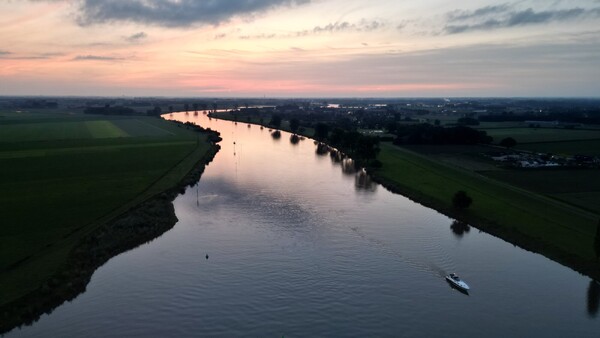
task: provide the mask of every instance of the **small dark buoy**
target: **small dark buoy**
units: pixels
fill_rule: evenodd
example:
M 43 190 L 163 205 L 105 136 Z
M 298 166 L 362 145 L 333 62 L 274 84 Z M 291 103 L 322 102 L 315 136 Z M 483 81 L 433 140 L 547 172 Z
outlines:
M 210 258 L 209 257 L 208 253 L 207 255 L 206 253 L 206 259 Z

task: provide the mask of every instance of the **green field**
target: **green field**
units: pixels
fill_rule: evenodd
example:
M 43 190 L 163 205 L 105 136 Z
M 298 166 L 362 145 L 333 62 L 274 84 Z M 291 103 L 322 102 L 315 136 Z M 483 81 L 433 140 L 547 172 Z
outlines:
M 479 129 L 486 131 L 488 135 L 493 137 L 495 143 L 499 143 L 503 138 L 510 137 L 514 138 L 517 142 L 516 144 L 538 142 L 553 142 L 564 141 L 585 140 L 600 139 L 600 130 L 587 130 L 567 129 L 545 128 L 492 128 L 490 129 Z
M 529 170 L 501 170 L 481 172 L 483 174 L 494 179 L 514 185 L 535 192 L 549 196 L 591 211 L 600 215 L 600 186 L 600 171 L 596 169 L 582 169 L 578 170 L 570 169 L 535 169 Z
M 596 139 L 594 140 L 571 141 L 555 142 L 543 142 L 535 143 L 517 144 L 516 148 L 520 150 L 524 150 L 536 152 L 549 153 L 567 155 L 573 155 L 578 154 L 592 156 L 600 156 L 600 139 Z
M 156 118 L 137 117 L 75 116 L 45 116 L 41 119 L 30 116 L 23 118 L 4 113 L 0 123 L 0 214 L 3 218 L 0 227 L 0 306 L 34 289 L 55 272 L 81 237 L 113 218 L 152 196 L 173 186 L 180 181 L 211 147 L 203 134 L 197 134 L 173 123 Z
M 598 219 L 598 215 L 546 196 L 540 195 L 515 186 L 487 178 L 473 171 L 446 164 L 410 150 L 383 143 L 378 158 L 383 164 L 383 168 L 377 171 L 377 175 L 389 182 L 401 188 L 404 194 L 439 210 L 452 213 L 451 198 L 456 191 L 465 190 L 473 199 L 473 204 L 464 215 L 470 219 L 493 224 L 509 232 L 516 231 L 536 240 L 538 245 L 557 247 L 564 253 L 588 260 L 594 257 L 592 245 Z

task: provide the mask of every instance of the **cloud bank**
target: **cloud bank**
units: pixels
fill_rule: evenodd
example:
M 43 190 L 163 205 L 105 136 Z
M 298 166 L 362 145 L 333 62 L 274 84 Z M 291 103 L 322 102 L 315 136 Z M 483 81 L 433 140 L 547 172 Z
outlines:
M 520 10 L 516 9 L 514 4 L 502 4 L 490 6 L 482 7 L 472 11 L 454 11 L 447 14 L 447 23 L 443 31 L 448 34 L 455 34 L 472 31 L 484 30 L 488 30 L 545 23 L 594 17 L 600 17 L 600 8 L 582 8 L 578 7 L 565 9 L 560 9 L 536 11 L 531 8 Z
M 71 60 L 74 61 L 121 61 L 125 60 L 124 58 L 107 56 L 89 55 L 78 55 Z
M 169 27 L 187 27 L 195 25 L 216 25 L 227 21 L 236 16 L 245 15 L 252 15 L 282 6 L 291 6 L 305 4 L 311 0 L 214 0 L 207 1 L 189 0 L 132 0 L 128 1 L 116 0 L 82 0 L 79 8 L 80 14 L 78 18 L 78 23 L 83 26 L 105 23 L 118 22 L 129 22 Z

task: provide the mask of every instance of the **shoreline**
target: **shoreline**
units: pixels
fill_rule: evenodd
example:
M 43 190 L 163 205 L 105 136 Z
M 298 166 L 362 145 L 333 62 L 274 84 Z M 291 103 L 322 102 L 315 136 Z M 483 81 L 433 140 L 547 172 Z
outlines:
M 529 252 L 541 255 L 553 261 L 595 280 L 600 280 L 600 267 L 596 261 L 583 260 L 577 256 L 565 252 L 555 246 L 542 243 L 518 231 L 513 228 L 509 228 L 499 225 L 492 220 L 486 219 L 469 213 L 468 209 L 464 211 L 458 211 L 434 200 L 428 196 L 413 191 L 382 177 L 372 170 L 367 171 L 373 180 L 392 193 L 401 195 L 417 203 L 434 210 L 450 218 L 466 223 L 475 228 Z
M 188 187 L 197 183 L 207 166 L 214 158 L 220 149 L 219 145 L 212 141 L 218 140 L 218 134 L 210 131 L 209 140 L 211 140 L 209 150 L 199 158 L 189 172 L 174 186 L 144 201 L 105 223 L 84 237 L 78 245 L 70 252 L 67 260 L 64 264 L 54 275 L 34 291 L 5 305 L 0 308 L 0 336 L 5 334 L 17 328 L 35 323 L 42 315 L 50 313 L 65 302 L 72 300 L 85 291 L 95 271 L 115 256 L 152 241 L 174 227 L 178 220 L 175 214 L 173 203 L 176 197 Z

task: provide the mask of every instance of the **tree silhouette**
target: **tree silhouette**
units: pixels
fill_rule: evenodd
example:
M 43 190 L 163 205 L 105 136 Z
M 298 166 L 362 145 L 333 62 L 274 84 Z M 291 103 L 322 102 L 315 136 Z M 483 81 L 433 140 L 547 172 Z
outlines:
M 456 220 L 454 220 L 450 227 L 453 233 L 459 237 L 461 237 L 466 233 L 470 232 L 470 228 L 469 224 Z
M 293 144 L 298 144 L 300 140 L 299 136 L 295 134 L 292 134 L 290 137 L 290 142 Z
M 596 256 L 597 259 L 600 259 L 600 219 L 597 226 L 597 228 L 596 233 L 594 241 L 594 249 Z
M 322 140 L 328 137 L 329 127 L 327 124 L 322 123 L 318 123 L 315 127 L 315 131 L 314 135 L 317 140 Z
M 300 126 L 300 121 L 298 119 L 294 118 L 293 117 L 290 121 L 290 130 L 294 133 L 296 133 L 298 130 Z
M 461 210 L 466 209 L 472 204 L 472 198 L 468 196 L 466 192 L 462 190 L 459 191 L 454 194 L 452 201 L 454 207 Z
M 502 139 L 499 144 L 504 147 L 509 148 L 515 147 L 517 143 L 515 139 L 511 137 L 507 137 L 507 138 Z
M 270 123 L 269 121 L 269 125 L 271 125 L 277 128 L 279 128 L 281 125 L 282 119 L 280 115 L 276 114 L 275 113 L 272 117 Z

